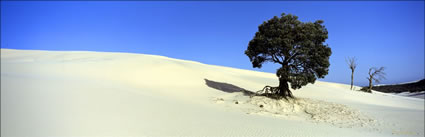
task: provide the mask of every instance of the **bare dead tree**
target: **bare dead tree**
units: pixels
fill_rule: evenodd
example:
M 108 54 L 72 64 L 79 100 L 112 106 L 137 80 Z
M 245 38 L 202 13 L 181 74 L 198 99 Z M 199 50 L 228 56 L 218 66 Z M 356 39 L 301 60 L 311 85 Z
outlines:
M 357 66 L 357 59 L 354 57 L 349 57 L 345 59 L 347 60 L 346 61 L 348 65 L 351 70 L 352 74 L 351 72 L 351 85 L 350 90 L 353 90 L 353 86 L 354 72 Z
M 383 72 L 385 68 L 383 67 L 381 67 L 378 69 L 374 67 L 373 67 L 369 69 L 369 77 L 366 78 L 369 80 L 369 87 L 366 92 L 371 92 L 372 88 L 372 82 L 374 81 L 376 83 L 380 83 L 382 79 L 383 80 L 386 79 L 385 76 L 386 74 Z

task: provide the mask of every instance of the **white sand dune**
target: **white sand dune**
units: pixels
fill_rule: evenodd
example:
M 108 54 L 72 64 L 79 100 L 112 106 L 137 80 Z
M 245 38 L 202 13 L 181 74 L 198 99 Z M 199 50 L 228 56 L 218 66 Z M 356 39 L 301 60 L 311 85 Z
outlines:
M 245 95 L 241 92 L 226 92 L 207 86 L 205 79 L 217 82 L 226 83 L 255 92 L 267 85 L 277 85 L 278 81 L 274 74 L 204 64 L 196 62 L 151 55 L 120 53 L 92 52 L 69 52 L 1 49 L 1 137 L 24 136 L 204 136 L 208 137 L 223 136 L 244 136 L 314 137 L 326 136 L 343 137 L 376 136 L 424 136 L 424 100 L 377 93 L 370 94 L 350 90 L 348 85 L 317 81 L 293 92 L 298 100 L 273 100 L 263 97 Z

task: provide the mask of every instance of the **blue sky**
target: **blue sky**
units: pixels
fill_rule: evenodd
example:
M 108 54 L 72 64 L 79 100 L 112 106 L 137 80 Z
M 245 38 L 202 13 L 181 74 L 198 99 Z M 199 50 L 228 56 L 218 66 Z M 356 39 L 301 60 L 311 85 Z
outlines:
M 161 55 L 181 59 L 197 61 L 209 64 L 274 73 L 279 66 L 269 63 L 265 64 L 261 69 L 253 68 L 244 52 L 261 23 L 284 12 L 296 15 L 302 21 L 313 21 L 322 19 L 329 32 L 329 38 L 326 42 L 332 49 L 331 64 L 329 74 L 322 80 L 331 82 L 350 83 L 350 71 L 345 61 L 347 56 L 355 56 L 358 60 L 358 67 L 355 73 L 355 85 L 367 85 L 366 77 L 369 68 L 374 66 L 378 67 L 382 66 L 386 67 L 387 79 L 381 83 L 387 84 L 424 79 L 424 1 L 418 1 L 378 1 L 363 1 L 345 2 L 341 1 L 319 2 L 310 1 L 292 2 L 285 1 L 275 2 L 239 2 L 209 1 L 211 2 L 191 1 L 180 2 L 174 1 L 150 2 L 146 1 L 129 1 L 125 2 L 111 1 L 93 1 L 89 2 L 81 1 L 76 2 L 68 1 L 55 2 L 51 1 L 38 2 L 22 1 L 1 1 L 1 48 L 21 49 L 91 51 L 126 52 Z

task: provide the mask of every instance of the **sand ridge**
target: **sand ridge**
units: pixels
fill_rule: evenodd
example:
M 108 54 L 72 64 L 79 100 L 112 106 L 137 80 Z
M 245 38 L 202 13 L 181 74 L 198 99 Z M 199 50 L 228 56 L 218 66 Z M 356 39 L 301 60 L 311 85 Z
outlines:
M 348 137 L 371 136 L 375 137 L 424 136 L 424 100 L 376 93 L 371 94 L 349 90 L 349 85 L 318 81 L 292 92 L 298 100 L 290 102 L 259 97 L 250 97 L 238 91 L 242 89 L 256 91 L 267 85 L 277 85 L 278 81 L 275 74 L 217 66 L 151 55 L 123 53 L 66 51 L 45 51 L 1 49 L 1 137 L 20 136 L 161 136 L 199 136 L 212 137 L 221 136 L 226 137 L 245 136 L 307 137 L 311 136 L 320 137 Z M 214 81 L 208 85 L 206 79 Z M 377 125 L 379 130 L 373 130 Z

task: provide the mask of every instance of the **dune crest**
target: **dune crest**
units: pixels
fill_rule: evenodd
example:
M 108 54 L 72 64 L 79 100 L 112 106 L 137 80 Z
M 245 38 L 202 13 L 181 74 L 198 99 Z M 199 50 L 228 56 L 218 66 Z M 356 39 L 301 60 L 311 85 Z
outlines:
M 424 100 L 391 95 L 383 93 L 365 93 L 351 90 L 349 85 L 318 81 L 292 92 L 299 99 L 292 102 L 281 100 L 273 100 L 264 97 L 252 96 L 248 92 L 260 90 L 266 85 L 277 85 L 278 81 L 275 74 L 211 65 L 152 55 L 121 53 L 74 51 L 49 51 L 1 49 L 1 137 L 14 136 L 199 136 L 214 137 L 241 136 L 248 137 L 253 136 L 306 137 L 310 136 L 347 137 L 372 136 L 376 137 L 407 136 L 415 136 L 419 137 L 424 135 Z

